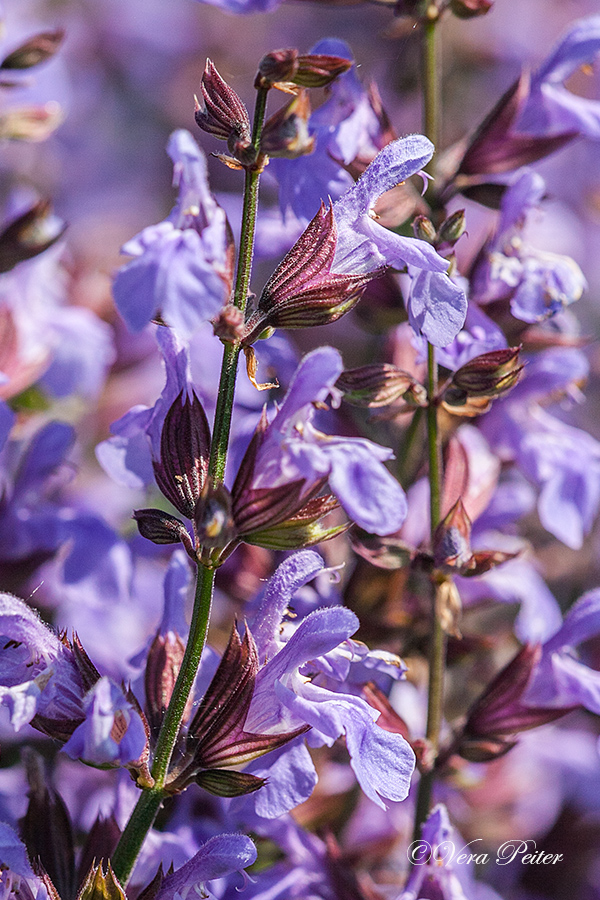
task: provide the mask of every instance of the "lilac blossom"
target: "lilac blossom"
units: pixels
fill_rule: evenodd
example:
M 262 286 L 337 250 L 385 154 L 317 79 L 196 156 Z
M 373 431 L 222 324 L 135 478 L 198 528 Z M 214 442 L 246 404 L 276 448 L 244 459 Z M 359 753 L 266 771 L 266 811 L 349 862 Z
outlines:
M 59 244 L 32 259 L 19 264 L 11 271 L 0 275 L 0 308 L 3 316 L 10 316 L 13 335 L 3 348 L 3 354 L 10 354 L 9 367 L 5 373 L 9 380 L 2 390 L 13 395 L 38 380 L 49 395 L 60 398 L 75 394 L 90 398 L 98 395 L 104 383 L 108 369 L 115 357 L 110 327 L 90 310 L 68 304 L 69 281 L 62 260 L 65 248 Z
M 573 133 L 596 139 L 600 138 L 600 101 L 577 96 L 565 88 L 565 81 L 580 67 L 593 61 L 600 51 L 600 16 L 596 15 L 577 21 L 562 37 L 542 64 L 532 75 L 527 99 L 519 113 L 515 126 L 516 131 L 532 135 L 545 136 Z
M 76 728 L 64 747 L 64 751 L 73 758 L 80 758 L 95 765 L 126 764 L 139 760 L 142 756 L 147 742 L 146 730 L 138 712 L 119 687 L 104 676 L 97 681 L 85 696 L 83 703 L 85 715 L 85 720 Z
M 587 368 L 585 357 L 577 350 L 560 348 L 547 351 L 529 363 L 525 376 L 508 397 L 498 400 L 482 423 L 482 429 L 490 444 L 503 460 L 515 462 L 526 477 L 539 488 L 538 513 L 543 526 L 569 547 L 579 548 L 595 517 L 600 501 L 600 444 L 586 432 L 566 424 L 543 409 L 540 402 L 569 392 L 585 375 Z
M 0 660 L 2 665 L 2 685 L 0 689 L 0 702 L 9 708 L 13 728 L 18 731 L 38 715 L 47 727 L 72 729 L 73 723 L 78 724 L 84 719 L 83 706 L 84 684 L 73 653 L 42 621 L 38 614 L 19 599 L 9 594 L 0 594 L 0 628 L 3 638 Z
M 362 699 L 343 690 L 343 679 L 337 678 L 339 689 L 334 692 L 318 684 L 313 674 L 320 669 L 335 673 L 329 654 L 350 638 L 358 623 L 353 613 L 342 607 L 317 610 L 303 619 L 284 644 L 278 639 L 281 617 L 294 591 L 317 572 L 318 556 L 309 550 L 284 562 L 278 569 L 252 624 L 259 637 L 258 654 L 268 653 L 267 662 L 257 673 L 255 690 L 244 728 L 254 732 L 276 732 L 306 723 L 313 727 L 308 737 L 309 743 L 330 745 L 339 737 L 345 735 L 352 768 L 364 792 L 379 806 L 385 806 L 383 799 L 400 800 L 406 797 L 414 764 L 414 753 L 401 736 L 384 731 L 376 723 L 379 714 Z M 314 783 L 310 758 L 297 741 L 281 752 L 279 772 L 287 781 L 285 792 L 279 788 L 271 766 L 266 767 L 270 782 L 257 794 L 256 807 L 260 815 L 271 817 L 282 813 L 287 799 L 297 804 Z M 275 590 L 279 596 L 275 607 L 266 600 Z M 255 776 L 260 769 L 254 764 L 250 769 Z
M 452 341 L 463 325 L 467 310 L 467 300 L 461 287 L 453 282 L 446 273 L 449 265 L 427 242 L 402 236 L 382 226 L 375 221 L 373 210 L 376 201 L 382 194 L 421 170 L 433 154 L 433 144 L 422 135 L 412 135 L 386 145 L 369 165 L 358 181 L 334 205 L 333 209 L 337 232 L 337 245 L 331 272 L 342 274 L 357 274 L 375 271 L 378 267 L 387 265 L 401 269 L 408 265 L 411 287 L 407 305 L 410 323 L 417 333 L 422 333 L 434 345 L 444 347 Z
M 600 632 L 600 588 L 585 593 L 569 610 L 561 626 L 542 646 L 542 657 L 524 697 L 526 703 L 533 706 L 565 707 L 580 705 L 595 713 L 600 715 L 600 672 L 590 668 L 577 658 L 576 649 L 580 644 L 597 636 Z
M 322 347 L 307 355 L 300 364 L 282 404 L 267 429 L 256 460 L 256 488 L 273 487 L 299 479 L 305 480 L 307 490 L 322 478 L 327 478 L 331 489 L 348 515 L 364 529 L 377 534 L 388 534 L 398 529 L 406 516 L 406 499 L 401 487 L 381 463 L 393 456 L 391 451 L 364 439 L 325 435 L 313 426 L 314 402 L 322 402 L 331 394 L 335 395 L 334 384 L 344 368 L 341 357 L 334 348 Z
M 179 190 L 177 202 L 168 217 L 160 223 L 146 228 L 124 245 L 123 252 L 135 257 L 117 273 L 113 288 L 116 304 L 128 326 L 134 332 L 139 331 L 158 314 L 183 337 L 188 337 L 203 322 L 215 315 L 227 300 L 230 285 L 229 238 L 226 216 L 213 197 L 208 186 L 205 156 L 186 130 L 177 130 L 171 136 L 167 150 L 174 164 L 174 184 Z
M 241 834 L 220 834 L 208 840 L 192 858 L 177 870 L 167 875 L 162 882 L 156 895 L 156 900 L 175 900 L 179 897 L 186 896 L 188 892 L 192 891 L 198 894 L 204 889 L 207 882 L 222 878 L 235 872 L 241 872 L 256 860 L 256 849 L 250 838 Z
M 528 323 L 540 322 L 554 315 L 580 298 L 586 286 L 586 281 L 578 265 L 569 257 L 539 250 L 525 243 L 522 234 L 527 214 L 540 203 L 545 190 L 545 184 L 542 178 L 531 170 L 526 170 L 513 181 L 503 197 L 498 230 L 484 250 L 482 257 L 475 269 L 472 280 L 473 298 L 479 304 L 487 304 L 498 300 L 509 299 L 512 315 Z
M 72 475 L 72 464 L 68 461 L 74 442 L 74 430 L 63 422 L 49 422 L 32 436 L 28 442 L 10 438 L 5 445 L 0 458 L 0 475 L 3 485 L 3 494 L 0 500 L 0 564 L 7 567 L 19 564 L 22 578 L 40 564 L 50 558 L 64 545 L 68 547 L 64 561 L 64 578 L 70 582 L 77 582 L 120 540 L 110 527 L 96 515 L 68 506 L 61 506 L 56 500 L 57 489 Z

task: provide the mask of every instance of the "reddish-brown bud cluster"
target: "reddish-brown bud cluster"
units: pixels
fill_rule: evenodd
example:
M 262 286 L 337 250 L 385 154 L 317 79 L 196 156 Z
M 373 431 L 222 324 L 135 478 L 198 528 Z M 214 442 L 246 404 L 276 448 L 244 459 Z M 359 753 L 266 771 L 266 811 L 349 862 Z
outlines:
M 190 558 L 209 567 L 219 567 L 241 541 L 273 549 L 295 549 L 312 545 L 346 531 L 346 524 L 323 528 L 319 521 L 339 505 L 331 494 L 320 495 L 325 485 L 325 478 L 306 490 L 304 481 L 300 480 L 271 488 L 254 488 L 256 459 L 267 427 L 266 414 L 262 417 L 244 456 L 231 491 L 208 476 L 210 449 L 210 433 L 203 408 L 195 393 L 190 399 L 181 392 L 169 409 L 162 429 L 160 459 L 153 462 L 156 481 L 163 494 L 192 524 L 193 535 L 180 519 L 162 510 L 152 508 L 136 510 L 133 514 L 142 536 L 158 544 L 182 543 Z
M 207 59 L 200 87 L 200 99 L 196 98 L 195 119 L 197 124 L 204 131 L 227 142 L 228 149 L 234 160 L 244 167 L 255 163 L 257 155 L 251 139 L 251 128 L 247 109 L 238 95 L 223 79 L 210 59 Z
M 316 88 L 323 87 L 331 83 L 338 76 L 349 69 L 353 61 L 340 57 L 321 54 L 300 55 L 296 49 L 289 48 L 273 51 L 267 54 L 260 61 L 255 83 L 256 88 L 287 87 L 293 85 L 308 88 Z
M 194 781 L 210 792 L 222 796 L 232 797 L 255 791 L 264 785 L 264 779 L 247 773 L 229 772 L 228 768 L 242 765 L 284 745 L 307 730 L 309 726 L 305 725 L 292 731 L 275 734 L 252 733 L 245 731 L 245 723 L 254 693 L 256 676 L 259 669 L 258 653 L 248 625 L 242 642 L 235 625 L 226 649 L 215 674 L 189 726 L 186 742 L 184 761 L 177 773 L 165 787 L 168 792 L 177 793 Z

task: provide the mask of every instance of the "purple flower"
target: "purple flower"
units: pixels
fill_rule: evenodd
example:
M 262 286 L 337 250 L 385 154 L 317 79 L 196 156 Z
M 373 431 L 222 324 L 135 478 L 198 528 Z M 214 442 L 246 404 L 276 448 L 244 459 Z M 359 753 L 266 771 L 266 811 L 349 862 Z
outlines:
M 337 242 L 332 271 L 341 274 L 358 274 L 375 271 L 378 267 L 388 265 L 400 269 L 408 266 L 411 288 L 408 304 L 409 321 L 416 332 L 424 334 L 431 343 L 441 347 L 448 345 L 460 330 L 464 322 L 467 310 L 467 301 L 463 290 L 445 274 L 449 265 L 427 242 L 403 236 L 383 227 L 374 219 L 373 208 L 379 196 L 421 170 L 431 157 L 434 147 L 428 139 L 419 135 L 412 135 L 386 145 L 367 168 L 359 180 L 335 203 L 333 208 L 337 231 Z
M 77 394 L 87 397 L 96 397 L 103 386 L 107 371 L 115 356 L 111 328 L 88 309 L 68 305 L 68 276 L 60 260 L 65 248 L 58 244 L 33 259 L 20 264 L 10 272 L 0 275 L 0 309 L 3 320 L 3 363 L 9 380 L 4 390 L 13 395 L 37 380 L 51 396 L 60 397 Z
M 364 439 L 330 436 L 319 431 L 311 424 L 315 413 L 314 402 L 323 402 L 331 393 L 335 395 L 334 384 L 344 368 L 341 357 L 334 348 L 322 347 L 307 355 L 300 364 L 281 406 L 267 428 L 256 459 L 255 470 L 258 474 L 253 486 L 257 488 L 274 487 L 300 479 L 304 480 L 306 492 L 321 479 L 327 478 L 331 489 L 348 515 L 364 529 L 377 534 L 388 534 L 399 529 L 406 515 L 406 500 L 403 490 L 381 463 L 392 456 L 392 451 Z
M 157 313 L 182 336 L 188 336 L 203 322 L 215 315 L 228 298 L 231 281 L 228 226 L 225 214 L 215 201 L 208 187 L 205 157 L 189 133 L 183 129 L 172 133 L 168 146 L 168 152 L 174 164 L 174 184 L 179 188 L 178 201 L 167 219 L 156 225 L 148 227 L 122 247 L 124 252 L 136 257 L 117 273 L 113 288 L 116 304 L 131 331 L 140 331 Z
M 437 804 L 432 810 L 423 826 L 420 840 L 415 841 L 408 847 L 408 854 L 413 866 L 403 891 L 397 896 L 396 900 L 417 900 L 421 898 L 435 897 L 439 900 L 468 900 L 452 863 L 456 847 L 452 840 L 454 830 L 450 823 L 446 807 L 442 804 Z M 476 852 L 469 847 L 469 851 Z
M 119 539 L 108 525 L 95 515 L 69 507 L 61 507 L 53 496 L 64 481 L 71 477 L 73 467 L 67 460 L 75 439 L 73 429 L 64 423 L 50 422 L 42 428 L 25 444 L 17 439 L 8 441 L 4 447 L 0 461 L 0 470 L 4 486 L 3 496 L 0 500 L 0 565 L 7 566 L 7 572 L 18 567 L 17 573 L 24 581 L 36 567 L 53 556 L 61 546 L 68 543 L 68 550 L 64 562 L 64 578 L 70 582 L 78 581 L 100 560 Z
M 543 353 L 529 363 L 524 378 L 507 397 L 498 400 L 482 422 L 482 430 L 493 448 L 504 461 L 514 461 L 526 477 L 539 488 L 538 513 L 543 526 L 569 547 L 579 548 L 595 517 L 600 503 L 600 444 L 588 434 L 563 422 L 546 411 L 540 403 L 569 392 L 587 373 L 587 362 L 579 350 L 555 348 Z
M 39 725 L 46 731 L 64 733 L 68 736 L 84 717 L 83 711 L 84 681 L 72 649 L 64 643 L 43 623 L 38 614 L 19 599 L 9 594 L 0 594 L 0 632 L 2 636 L 0 659 L 0 703 L 9 707 L 12 727 L 17 731 L 37 717 Z
M 533 135 L 551 136 L 568 133 L 576 133 L 595 139 L 600 138 L 600 101 L 577 96 L 566 89 L 564 85 L 569 76 L 582 66 L 593 61 L 600 51 L 600 16 L 592 16 L 576 22 L 564 35 L 541 66 L 532 74 L 528 96 L 515 124 L 516 131 Z
M 473 298 L 482 305 L 500 300 L 510 300 L 510 308 L 513 316 L 528 323 L 540 322 L 560 311 L 580 298 L 586 286 L 586 281 L 578 265 L 569 257 L 542 251 L 527 245 L 522 238 L 522 232 L 528 212 L 539 204 L 546 188 L 542 177 L 527 169 L 515 179 L 503 197 L 497 233 L 486 247 L 472 279 Z
M 563 624 L 543 645 L 541 659 L 524 698 L 526 703 L 533 706 L 566 707 L 580 705 L 595 713 L 600 715 L 600 672 L 590 668 L 576 656 L 576 648 L 581 644 L 597 636 L 600 632 L 600 589 L 595 589 L 583 595 L 566 614 Z
M 261 656 L 267 651 L 267 661 L 257 674 L 254 694 L 245 725 L 246 730 L 275 733 L 283 728 L 289 730 L 304 723 L 313 726 L 308 738 L 311 744 L 331 744 L 340 736 L 345 735 L 352 768 L 364 792 L 379 806 L 386 807 L 382 799 L 403 800 L 407 795 L 414 766 L 414 753 L 402 737 L 383 730 L 376 723 L 379 714 L 360 697 L 339 690 L 335 692 L 318 685 L 313 673 L 327 670 L 333 675 L 330 654 L 346 642 L 357 627 L 357 619 L 351 611 L 341 607 L 317 610 L 304 618 L 282 646 L 280 635 L 280 616 L 295 590 L 315 574 L 318 558 L 316 554 L 306 551 L 287 560 L 279 567 L 252 624 L 260 638 L 258 649 Z M 293 806 L 309 794 L 314 783 L 310 756 L 297 744 L 293 744 L 279 756 L 282 764 L 276 773 L 282 775 L 286 789 L 282 792 L 270 766 L 266 771 L 270 781 L 257 795 L 257 813 L 269 817 L 280 815 L 290 800 Z M 274 590 L 278 593 L 275 609 L 268 600 Z M 251 771 L 256 775 L 260 770 L 254 765 Z
M 126 697 L 121 689 L 106 677 L 102 677 L 93 685 L 84 698 L 85 721 L 76 728 L 64 747 L 64 751 L 74 759 L 79 758 L 91 764 L 100 765 L 128 764 L 138 761 L 143 755 L 147 742 L 147 737 L 145 727 L 138 711 Z
M 0 821 L 0 862 L 4 868 L 7 866 L 13 876 L 19 876 L 23 878 L 33 878 L 34 876 L 28 857 L 26 848 L 13 829 L 6 823 Z M 7 875 L 3 871 L 0 877 L 0 881 Z
M 240 872 L 255 862 L 257 854 L 256 849 L 250 838 L 240 834 L 220 834 L 208 840 L 192 858 L 177 870 L 167 875 L 163 880 L 156 895 L 156 900 L 176 900 L 187 895 L 190 891 L 201 896 L 204 892 L 206 882 L 222 878 L 234 872 Z

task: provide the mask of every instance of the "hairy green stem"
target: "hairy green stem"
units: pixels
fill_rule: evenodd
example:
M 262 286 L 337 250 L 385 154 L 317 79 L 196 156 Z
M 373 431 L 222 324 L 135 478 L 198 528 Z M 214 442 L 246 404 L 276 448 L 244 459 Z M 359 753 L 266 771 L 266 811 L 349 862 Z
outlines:
M 183 659 L 157 741 L 152 766 L 153 787 L 144 789 L 122 834 L 112 859 L 113 872 L 124 887 L 130 876 L 146 836 L 155 819 L 165 795 L 164 788 L 186 707 L 192 690 L 207 637 L 211 610 L 215 571 L 199 564 L 190 630 Z M 233 302 L 241 311 L 245 312 L 251 274 L 260 176 L 264 162 L 259 151 L 260 141 L 266 110 L 267 90 L 258 88 L 252 138 L 257 157 L 256 165 L 246 167 L 240 244 Z M 208 475 L 218 484 L 224 479 L 240 347 L 227 342 L 224 350 L 211 447 Z
M 209 470 L 216 482 L 222 482 L 225 474 L 226 461 L 240 348 L 237 344 L 227 343 L 224 349 L 219 390 L 217 401 Z M 246 308 L 253 258 L 255 228 L 258 205 L 258 195 L 262 163 L 260 154 L 256 166 L 246 168 L 242 218 L 242 228 L 236 281 L 233 299 L 233 304 L 244 313 Z M 252 135 L 253 144 L 258 151 L 266 109 L 268 89 L 258 88 Z
M 441 132 L 440 93 L 441 80 L 438 30 L 439 15 L 433 3 L 426 12 L 422 24 L 423 123 L 425 132 L 437 148 Z M 434 759 L 438 752 L 443 711 L 444 681 L 446 662 L 446 638 L 437 608 L 435 586 L 432 586 L 432 627 L 429 644 L 429 676 L 426 736 Z M 429 468 L 431 536 L 432 540 L 440 519 L 443 476 L 441 450 L 441 440 L 438 418 L 438 370 L 434 347 L 428 343 L 427 372 L 428 405 L 427 410 L 427 437 Z M 429 812 L 434 778 L 434 769 L 422 773 L 419 783 L 416 802 L 414 836 L 416 840 L 420 837 L 421 827 Z M 435 175 L 435 160 L 431 161 L 429 168 L 430 174 Z

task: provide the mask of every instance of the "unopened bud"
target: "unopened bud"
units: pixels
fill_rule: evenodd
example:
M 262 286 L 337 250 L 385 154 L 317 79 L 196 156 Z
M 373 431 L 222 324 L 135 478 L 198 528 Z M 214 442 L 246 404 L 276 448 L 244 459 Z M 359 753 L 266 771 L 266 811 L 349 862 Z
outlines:
M 496 397 L 510 390 L 519 380 L 523 367 L 519 359 L 520 346 L 493 351 L 476 357 L 456 371 L 452 379 L 452 386 L 460 391 L 464 391 L 468 397 Z
M 453 14 L 459 18 L 467 19 L 484 15 L 490 10 L 493 5 L 494 0 L 450 0 L 450 8 Z
M 48 201 L 40 201 L 9 224 L 0 235 L 0 273 L 7 272 L 20 262 L 32 258 L 46 250 L 64 234 L 66 227 L 63 222 L 53 215 Z
M 279 82 L 291 82 L 293 77 L 297 70 L 298 50 L 291 48 L 287 48 L 273 51 L 267 54 L 260 60 L 255 85 L 257 87 L 269 87 Z
M 156 634 L 148 653 L 145 674 L 146 711 L 149 724 L 152 730 L 157 733 L 161 726 L 165 711 L 169 704 L 185 650 L 185 646 L 181 638 L 172 631 L 165 634 Z M 191 709 L 191 697 L 184 716 L 184 721 L 188 720 Z
M 293 85 L 308 88 L 317 88 L 326 86 L 341 74 L 351 68 L 353 61 L 340 57 L 321 54 L 299 55 L 296 49 L 282 49 L 266 54 L 260 62 L 257 77 L 255 83 L 256 87 L 267 87 Z
M 214 795 L 222 797 L 235 797 L 254 792 L 264 786 L 266 779 L 248 773 L 231 771 L 220 769 L 207 769 L 198 773 L 195 779 L 197 784 L 205 790 Z
M 56 52 L 64 37 L 64 31 L 60 29 L 55 31 L 40 33 L 31 38 L 10 53 L 0 64 L 0 70 L 28 69 L 36 66 L 51 58 Z
M 270 156 L 293 159 L 303 155 L 310 154 L 314 148 L 315 138 L 309 134 L 308 121 L 310 114 L 310 103 L 307 91 L 302 90 L 291 100 L 266 121 L 261 138 L 261 151 Z
M 251 139 L 251 128 L 247 109 L 237 93 L 222 79 L 212 61 L 207 59 L 200 87 L 201 94 L 200 99 L 196 99 L 195 119 L 199 127 L 204 131 L 227 142 L 229 153 L 242 165 L 252 165 L 256 160 L 256 152 Z
M 164 422 L 161 434 L 160 460 L 153 460 L 154 474 L 159 488 L 181 514 L 190 519 L 192 518 L 207 475 L 211 440 L 210 431 L 203 407 L 194 392 L 190 398 L 183 389 L 169 409 Z
M 437 232 L 431 220 L 427 217 L 423 215 L 418 215 L 413 222 L 413 230 L 416 238 L 427 241 L 429 243 L 433 244 L 436 240 L 437 236 Z
M 433 541 L 434 562 L 437 567 L 447 567 L 452 569 L 459 570 L 470 562 L 472 555 L 470 544 L 471 523 L 461 499 L 459 499 L 436 528 Z
M 390 364 L 383 363 L 361 367 L 344 371 L 338 379 L 335 386 L 344 393 L 344 400 L 354 406 L 373 408 L 387 406 L 395 402 L 405 395 L 414 385 L 414 380 L 411 375 Z
M 466 223 L 465 210 L 462 209 L 455 212 L 444 221 L 440 227 L 438 234 L 438 243 L 454 245 L 465 231 Z

